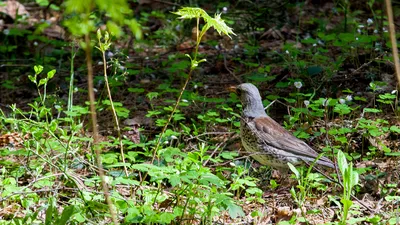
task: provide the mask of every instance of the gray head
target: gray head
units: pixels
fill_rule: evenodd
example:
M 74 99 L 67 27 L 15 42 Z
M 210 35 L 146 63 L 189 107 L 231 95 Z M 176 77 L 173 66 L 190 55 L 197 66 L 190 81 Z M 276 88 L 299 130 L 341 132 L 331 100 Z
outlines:
M 257 88 L 257 87 L 250 83 L 244 83 L 237 86 L 236 85 L 235 91 L 239 97 L 242 103 L 243 109 L 243 116 L 250 117 L 255 117 L 264 116 L 266 115 L 262 102 L 260 94 Z

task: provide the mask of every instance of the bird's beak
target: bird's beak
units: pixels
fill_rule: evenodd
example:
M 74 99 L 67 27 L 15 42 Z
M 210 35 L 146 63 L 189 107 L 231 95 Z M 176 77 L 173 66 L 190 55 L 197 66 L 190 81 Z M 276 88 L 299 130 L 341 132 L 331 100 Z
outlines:
M 229 92 L 236 93 L 237 93 L 237 87 L 235 86 L 231 86 L 227 88 Z

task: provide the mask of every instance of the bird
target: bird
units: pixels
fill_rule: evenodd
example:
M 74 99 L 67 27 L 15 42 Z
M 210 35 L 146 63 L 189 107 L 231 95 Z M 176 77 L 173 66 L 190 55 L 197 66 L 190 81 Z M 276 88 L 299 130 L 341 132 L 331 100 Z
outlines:
M 239 85 L 230 87 L 230 91 L 236 93 L 240 99 L 242 104 L 242 111 L 240 125 L 240 134 L 242 145 L 247 152 L 252 153 L 251 156 L 262 165 L 266 165 L 281 170 L 289 169 L 288 162 L 296 166 L 303 164 L 309 164 L 315 161 L 319 155 L 316 151 L 303 141 L 297 138 L 278 123 L 266 114 L 259 91 L 256 86 L 250 83 L 243 83 Z M 326 157 L 322 156 L 314 164 L 331 168 L 335 168 L 334 163 Z

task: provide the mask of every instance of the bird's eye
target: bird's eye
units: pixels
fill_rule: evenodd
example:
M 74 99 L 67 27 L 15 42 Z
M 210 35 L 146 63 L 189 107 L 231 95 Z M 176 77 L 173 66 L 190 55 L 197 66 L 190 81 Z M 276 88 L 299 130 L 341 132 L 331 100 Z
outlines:
M 242 91 L 241 89 L 236 89 L 236 93 L 237 95 L 241 95 Z

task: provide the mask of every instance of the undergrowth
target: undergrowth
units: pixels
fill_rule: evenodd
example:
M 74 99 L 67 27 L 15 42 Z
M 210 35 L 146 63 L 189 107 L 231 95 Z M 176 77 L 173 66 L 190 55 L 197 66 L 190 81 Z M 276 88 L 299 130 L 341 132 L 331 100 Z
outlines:
M 154 121 L 156 133 L 152 135 L 140 134 L 146 129 L 134 127 L 133 139 L 127 136 L 119 121 L 129 117 L 130 111 L 122 102 L 113 101 L 113 94 L 122 88 L 119 81 L 129 74 L 154 74 L 154 69 L 126 69 L 124 62 L 106 59 L 115 39 L 124 35 L 123 25 L 129 27 L 137 39 L 143 36 L 135 19 L 126 19 L 118 13 L 129 14 L 128 6 L 121 3 L 120 10 L 107 11 L 111 19 L 107 25 L 108 31 L 102 31 L 94 26 L 99 19 L 90 14 L 91 7 L 69 0 L 66 5 L 68 14 L 80 14 L 82 21 L 75 21 L 76 17 L 71 17 L 64 23 L 79 40 L 79 45 L 86 53 L 89 87 L 84 92 L 92 95 L 90 101 L 83 104 L 73 104 L 75 95 L 79 90 L 71 73 L 66 103 L 49 94 L 47 88 L 57 74 L 56 70 L 38 65 L 34 66 L 34 74 L 28 77 L 37 89 L 38 98 L 29 103 L 29 110 L 23 110 L 12 104 L 9 111 L 0 110 L 0 129 L 19 139 L 0 149 L 0 201 L 2 210 L 10 212 L 0 214 L 1 224 L 204 224 L 252 222 L 256 224 L 268 219 L 264 209 L 271 203 L 262 196 L 267 191 L 276 190 L 281 186 L 271 177 L 267 190 L 261 187 L 263 177 L 255 176 L 261 168 L 252 167 L 246 154 L 239 154 L 238 146 L 228 147 L 237 139 L 241 108 L 237 96 L 209 97 L 198 91 L 207 85 L 193 78 L 206 62 L 207 55 L 200 53 L 199 49 L 206 36 L 214 30 L 220 35 L 235 35 L 218 13 L 212 18 L 203 9 L 185 7 L 173 13 L 182 19 L 196 19 L 194 47 L 192 53 L 172 55 L 163 62 L 166 71 L 178 78 L 182 86 L 177 89 L 172 76 L 150 92 L 140 85 L 126 89 L 141 100 L 145 99 L 149 106 L 146 117 Z M 291 91 L 285 98 L 266 92 L 262 93 L 265 105 L 284 103 L 289 114 L 283 124 L 299 138 L 313 139 L 324 155 L 335 159 L 338 168 L 330 174 L 337 183 L 309 169 L 290 167 L 298 183 L 289 190 L 295 206 L 300 213 L 291 215 L 287 220 L 273 220 L 280 224 L 312 223 L 308 216 L 322 213 L 322 207 L 333 207 L 336 217 L 327 224 L 397 224 L 399 217 L 399 193 L 393 190 L 399 186 L 393 183 L 380 184 L 380 196 L 392 205 L 391 211 L 375 213 L 367 206 L 360 204 L 354 196 L 361 192 L 361 178 L 375 180 L 381 175 L 369 167 L 357 169 L 351 161 L 368 161 L 376 158 L 400 156 L 400 152 L 390 139 L 398 140 L 400 127 L 384 116 L 388 111 L 395 116 L 399 115 L 397 90 L 382 90 L 386 83 L 370 81 L 368 92 L 369 99 L 350 89 L 341 90 L 342 95 L 335 97 L 316 97 L 347 59 L 361 67 L 364 65 L 356 60 L 358 52 L 366 52 L 372 62 L 384 57 L 382 45 L 376 45 L 385 35 L 374 35 L 374 23 L 367 22 L 367 29 L 354 22 L 345 25 L 345 31 L 337 35 L 321 32 L 300 42 L 309 48 L 302 49 L 286 43 L 278 55 L 287 69 L 296 76 L 276 83 L 275 89 Z M 248 61 L 239 57 L 231 60 L 243 66 L 247 79 L 258 84 L 273 81 L 276 77 L 270 74 L 272 66 L 252 61 L 259 48 L 246 44 L 244 56 Z M 91 57 L 94 45 L 101 54 L 102 78 L 94 77 L 104 83 L 106 96 L 96 101 Z M 111 115 L 116 134 L 99 133 L 96 114 L 105 112 Z M 308 210 L 310 199 L 328 196 L 326 201 L 314 210 Z M 344 54 L 333 59 L 324 54 L 331 49 L 340 49 Z M 176 38 L 170 32 L 156 33 L 157 38 L 164 35 L 172 39 Z M 91 36 L 97 30 L 97 44 Z M 361 30 L 348 31 L 350 25 Z M 108 5 L 100 5 L 100 11 L 106 9 Z M 370 99 L 373 104 L 364 107 Z M 71 71 L 74 65 L 72 56 Z M 343 10 L 349 10 L 344 4 Z M 113 72 L 108 74 L 110 66 Z

